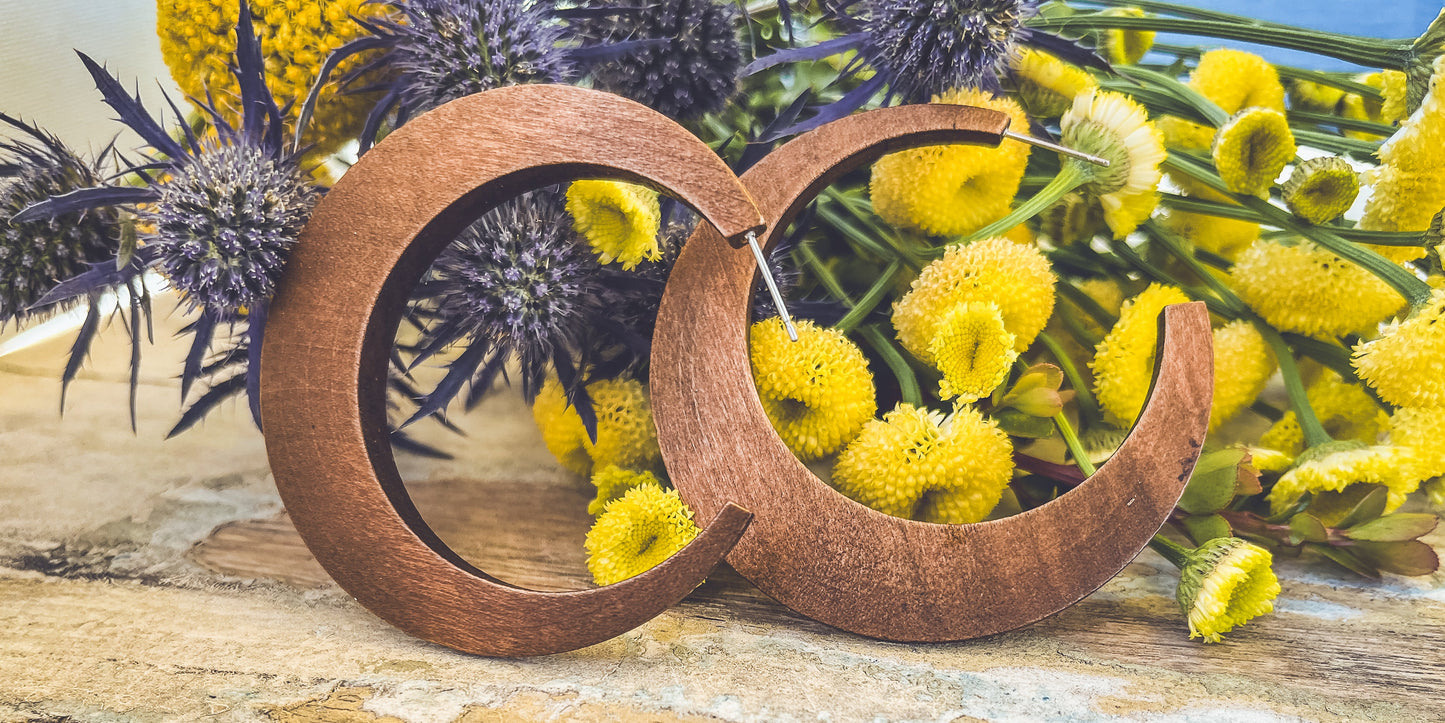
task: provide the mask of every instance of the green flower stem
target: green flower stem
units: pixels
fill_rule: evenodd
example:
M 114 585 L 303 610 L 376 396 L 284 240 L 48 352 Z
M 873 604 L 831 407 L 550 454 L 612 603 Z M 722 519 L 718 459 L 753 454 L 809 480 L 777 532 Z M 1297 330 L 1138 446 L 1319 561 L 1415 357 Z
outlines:
M 1181 570 L 1189 563 L 1189 557 L 1192 550 L 1172 541 L 1160 534 L 1156 534 L 1150 541 L 1149 546 L 1164 557 L 1171 563 Z
M 1273 65 L 1282 80 L 1306 81 L 1361 96 L 1366 99 L 1379 101 L 1383 100 L 1383 94 L 1380 89 L 1355 81 L 1352 74 L 1333 73 L 1282 65 Z M 1169 54 L 1180 58 L 1197 59 L 1208 49 L 1195 46 L 1185 46 L 1156 42 L 1152 47 L 1153 51 Z
M 1309 124 L 1319 126 L 1331 126 L 1344 130 L 1366 132 L 1385 137 L 1391 136 L 1396 132 L 1397 128 L 1393 126 L 1366 120 L 1345 117 L 1328 113 L 1292 109 L 1288 111 L 1287 116 L 1291 124 Z
M 1160 203 L 1174 209 L 1185 212 L 1271 225 L 1274 221 L 1253 210 L 1237 205 L 1223 203 L 1163 192 Z M 1353 242 L 1388 246 L 1417 247 L 1430 245 L 1421 232 L 1403 232 L 1373 231 L 1354 228 L 1327 226 L 1328 231 Z
M 904 357 L 886 336 L 873 325 L 867 325 L 857 331 L 875 350 L 899 383 L 901 401 L 917 406 L 922 406 L 922 395 L 916 376 Z M 850 309 L 854 307 L 854 302 L 837 279 L 807 244 L 801 244 L 794 253 L 804 262 L 800 265 L 810 268 L 819 281 L 832 296 Z
M 1204 282 L 1207 287 L 1229 308 L 1241 315 L 1250 308 L 1226 285 L 1207 269 L 1190 253 L 1186 249 L 1181 239 L 1151 219 L 1143 224 L 1152 237 Z
M 1355 156 L 1361 160 L 1375 161 L 1375 154 L 1381 146 L 1381 142 L 1356 139 L 1329 133 L 1297 128 L 1291 129 L 1297 145 L 1311 147 L 1337 154 L 1349 154 Z
M 898 251 L 872 237 L 868 232 L 839 214 L 830 204 L 818 203 L 817 210 L 818 218 L 835 229 L 858 250 L 877 258 L 889 260 L 902 258 Z
M 850 196 L 830 187 L 823 192 L 825 198 L 842 206 L 867 231 L 871 232 L 876 238 L 880 238 L 899 255 L 901 259 L 916 271 L 922 268 L 924 261 L 920 252 L 922 249 L 916 245 L 911 247 L 904 243 L 902 235 L 882 228 L 877 223 L 877 217 L 868 201 Z
M 1210 125 L 1218 127 L 1228 122 L 1230 115 L 1212 101 L 1193 88 L 1180 81 L 1173 75 L 1138 67 L 1123 66 L 1118 70 L 1122 75 L 1133 80 L 1153 86 L 1167 93 L 1176 100 L 1190 108 Z
M 1402 295 L 1415 310 L 1429 301 L 1433 289 L 1426 282 L 1372 250 L 1350 242 L 1325 227 L 1315 226 L 1300 221 L 1287 211 L 1257 197 L 1230 193 L 1218 176 L 1199 161 L 1178 153 L 1169 156 L 1161 165 L 1170 171 L 1185 174 L 1225 194 L 1247 208 L 1255 211 L 1271 225 L 1308 238 L 1337 255 L 1360 266 L 1375 275 Z
M 1309 402 L 1306 389 L 1291 350 L 1278 331 L 1268 324 L 1257 318 L 1250 319 L 1274 352 L 1289 399 L 1303 433 L 1305 445 L 1308 448 L 1334 441 L 1322 425 Z
M 1067 378 L 1071 387 L 1075 393 L 1075 398 L 1079 405 L 1082 416 L 1090 420 L 1096 420 L 1101 418 L 1100 409 L 1092 393 L 1071 357 L 1067 354 L 1059 342 L 1046 332 L 1040 332 L 1037 338 L 1049 351 L 1056 360 Z
M 1069 160 L 1063 164 L 1058 174 L 1042 189 L 1002 218 L 974 232 L 962 240 L 953 243 L 966 243 L 1003 234 L 1018 225 L 1032 218 L 1056 203 L 1066 195 L 1094 178 L 1092 169 L 1083 162 Z M 943 251 L 955 244 L 949 244 L 934 250 L 935 255 L 942 255 Z
M 1102 328 L 1108 329 L 1118 322 L 1118 316 L 1105 310 L 1098 302 L 1071 284 L 1065 283 L 1059 285 L 1058 289 L 1069 301 L 1086 313 Z
M 1337 373 L 1345 380 L 1360 382 L 1360 386 L 1382 410 L 1393 413 L 1396 408 L 1382 399 L 1375 388 L 1360 381 L 1353 366 L 1350 349 L 1324 341 L 1291 333 L 1281 333 L 1282 338 L 1299 353 L 1311 358 Z
M 1057 17 L 1036 17 L 1028 22 L 1029 27 L 1047 32 L 1064 33 L 1110 29 L 1150 31 L 1226 39 L 1307 52 L 1370 67 L 1404 70 L 1413 58 L 1412 40 L 1382 40 L 1302 28 L 1244 17 L 1220 14 L 1208 19 L 1196 17 L 1136 17 L 1089 14 Z M 1195 10 L 1169 4 L 1131 1 L 1128 5 L 1165 12 L 1199 14 Z
M 1096 469 L 1088 457 L 1075 431 L 1064 413 L 1060 412 L 1054 416 L 1053 420 L 1058 428 L 1068 450 L 1079 468 L 1086 478 L 1093 475 Z
M 894 260 L 889 264 L 863 297 L 833 327 L 845 333 L 850 332 L 860 324 L 878 305 L 892 287 L 894 279 L 901 266 L 900 261 Z

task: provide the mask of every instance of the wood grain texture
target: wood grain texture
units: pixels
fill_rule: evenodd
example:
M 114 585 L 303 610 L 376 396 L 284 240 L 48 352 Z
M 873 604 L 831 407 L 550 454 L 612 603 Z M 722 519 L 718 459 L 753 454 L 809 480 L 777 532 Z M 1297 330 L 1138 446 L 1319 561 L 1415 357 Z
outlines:
M 1046 505 L 1009 518 L 972 525 L 937 525 L 887 516 L 854 502 L 828 487 L 794 457 L 768 423 L 752 380 L 747 345 L 750 292 L 757 267 L 751 257 L 737 254 L 713 231 L 701 227 L 683 248 L 661 305 L 653 347 L 651 387 L 660 445 L 670 476 L 686 502 L 705 518 L 733 501 L 755 513 L 755 521 L 727 557 L 733 567 L 771 597 L 798 612 L 841 629 L 895 641 L 951 641 L 989 635 L 1031 624 L 1076 602 L 1113 577 L 1141 551 L 1175 506 L 1202 448 L 1210 410 L 1212 353 L 1208 313 L 1199 302 L 1167 309 L 1154 387 L 1137 425 L 1114 457 L 1081 486 Z M 767 219 L 766 245 L 775 243 L 800 209 L 834 178 L 893 149 L 944 142 L 998 144 L 1008 121 L 1004 115 L 977 108 L 939 105 L 892 108 L 852 116 L 803 135 L 769 155 L 743 176 Z
M 466 562 L 436 536 L 418 514 L 396 471 L 386 424 L 385 392 L 389 351 L 410 289 L 447 243 L 480 214 L 525 191 L 578 178 L 618 178 L 656 185 L 694 207 L 722 236 L 737 237 L 762 225 L 756 207 L 736 177 L 707 146 L 664 116 L 618 96 L 567 86 L 530 85 L 500 89 L 459 99 L 413 120 L 366 154 L 318 204 L 293 254 L 271 312 L 262 358 L 261 408 L 271 466 L 280 494 L 309 550 L 339 584 L 375 614 L 417 637 L 476 654 L 522 656 L 574 650 L 624 633 L 680 600 L 701 581 L 747 526 L 749 514 L 733 505 L 715 509 L 700 536 L 674 557 L 645 574 L 605 588 L 561 593 L 531 591 L 504 584 Z

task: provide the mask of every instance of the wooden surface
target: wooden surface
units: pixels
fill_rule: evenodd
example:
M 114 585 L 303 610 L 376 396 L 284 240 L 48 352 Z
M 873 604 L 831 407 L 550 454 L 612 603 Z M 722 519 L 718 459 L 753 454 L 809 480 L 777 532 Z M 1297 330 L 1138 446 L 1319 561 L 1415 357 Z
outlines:
M 225 409 L 185 436 L 162 442 L 179 409 L 174 378 L 187 346 L 169 337 L 186 318 L 162 315 L 158 347 L 146 349 L 139 434 L 131 435 L 126 418 L 128 345 L 120 328 L 105 332 L 62 420 L 56 412 L 64 339 L 0 359 L 0 714 L 0 721 L 139 723 L 167 721 L 476 723 L 480 721 L 1051 721 L 1121 719 L 1137 721 L 1437 721 L 1445 719 L 1445 575 L 1369 583 L 1321 568 L 1282 561 L 1279 609 L 1209 646 L 1192 641 L 1172 597 L 1177 578 L 1169 564 L 1149 551 L 1082 603 L 1020 631 L 965 643 L 896 645 L 843 633 L 796 615 L 723 568 L 678 606 L 619 638 L 571 653 L 512 661 L 471 656 L 417 640 L 373 616 L 324 576 L 284 517 L 259 438 L 242 408 Z M 579 589 L 587 580 L 581 549 L 589 494 L 548 456 L 524 406 L 512 394 L 486 399 L 476 414 L 457 417 L 469 434 L 460 438 L 423 425 L 424 439 L 456 453 L 454 462 L 397 458 L 409 491 L 426 521 L 458 553 L 507 582 L 539 589 Z M 1441 550 L 1445 535 L 1436 531 L 1428 540 Z
M 1208 311 L 1200 302 L 1168 308 L 1156 382 L 1140 420 L 1117 454 L 1091 478 L 1054 502 L 1009 518 L 964 526 L 923 523 L 878 513 L 833 491 L 792 454 L 771 427 L 752 381 L 747 344 L 755 260 L 732 249 L 715 231 L 700 225 L 676 263 L 658 316 L 650 384 L 660 446 L 671 478 L 685 501 L 706 519 L 734 502 L 755 513 L 754 522 L 728 555 L 729 564 L 768 595 L 796 611 L 844 630 L 896 641 L 955 641 L 1013 630 L 1053 614 L 1094 591 L 1136 557 L 1174 509 L 1202 448 L 1209 416 L 1213 362 Z M 796 138 L 767 156 L 742 176 L 766 218 L 765 246 L 775 245 L 801 209 L 833 179 L 897 148 L 949 141 L 997 145 L 1009 120 L 1004 114 L 962 105 L 901 106 L 854 115 Z
M 280 494 L 306 544 L 338 583 L 372 611 L 411 634 L 464 651 L 488 655 L 524 656 L 567 651 L 604 641 L 633 628 L 681 600 L 705 577 L 742 533 L 751 515 L 736 506 L 721 506 L 698 519 L 704 530 L 677 555 L 643 574 L 604 588 L 564 593 L 532 591 L 501 583 L 451 551 L 415 510 L 394 464 L 387 426 L 386 390 L 390 352 L 409 292 L 440 251 L 479 215 L 520 193 L 581 178 L 622 178 L 655 184 L 691 205 L 724 236 L 737 237 L 760 226 L 759 212 L 738 179 L 705 144 L 666 117 L 622 97 L 568 86 L 524 85 L 467 96 L 417 117 L 367 153 L 319 202 L 297 244 L 271 310 L 262 357 L 261 409 L 268 454 Z

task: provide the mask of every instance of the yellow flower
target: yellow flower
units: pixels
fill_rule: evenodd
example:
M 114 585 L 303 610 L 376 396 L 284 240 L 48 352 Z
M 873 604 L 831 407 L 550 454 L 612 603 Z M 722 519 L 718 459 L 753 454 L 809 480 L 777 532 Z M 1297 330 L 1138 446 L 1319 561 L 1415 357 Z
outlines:
M 1267 496 L 1272 514 L 1280 514 L 1306 493 L 1340 493 L 1353 484 L 1377 484 L 1387 487 L 1386 512 L 1392 512 L 1404 502 L 1407 495 L 1417 489 L 1421 480 L 1412 476 L 1410 451 L 1400 447 L 1387 445 L 1368 445 L 1353 440 L 1332 442 L 1306 450 L 1297 458 L 1295 467 L 1280 477 Z
M 1281 473 L 1289 469 L 1294 463 L 1295 455 L 1264 447 L 1245 447 L 1251 457 L 1251 464 L 1257 471 Z
M 1221 178 L 1232 192 L 1267 197 L 1269 190 L 1282 171 L 1295 156 L 1297 148 L 1286 117 L 1282 112 L 1264 108 L 1250 107 L 1239 112 L 1220 128 L 1215 138 L 1212 151 L 1214 161 Z
M 1047 260 L 1037 248 L 1015 244 L 1003 238 L 991 238 L 964 245 L 950 246 L 942 257 L 929 264 L 913 282 L 908 293 L 896 302 L 893 309 L 893 322 L 899 340 L 908 351 L 926 363 L 933 364 L 934 359 L 929 349 L 943 315 L 958 304 L 973 302 L 993 303 L 1000 309 L 1006 330 L 1016 336 L 1014 349 L 1021 352 L 1029 346 L 1045 326 L 1053 310 L 1055 277 Z
M 1025 223 L 1020 223 L 1004 234 L 1005 238 L 1017 244 L 1024 245 L 1031 245 L 1035 243 L 1037 239 L 1032 229 Z
M 657 192 L 644 186 L 607 180 L 585 180 L 572 183 L 566 194 L 566 209 L 573 218 L 575 230 L 585 238 L 604 264 L 619 261 L 625 269 L 632 269 L 645 259 L 655 261 L 661 257 L 660 234 L 660 208 Z
M 1214 363 L 1214 388 L 1210 424 L 1210 432 L 1254 402 L 1276 370 L 1276 360 L 1268 344 L 1252 323 L 1245 321 L 1233 321 L 1213 331 Z
M 1307 388 L 1307 399 L 1318 420 L 1331 437 L 1338 440 L 1351 440 L 1373 445 L 1389 424 L 1389 416 L 1359 383 L 1345 381 L 1338 373 L 1326 369 Z M 1296 456 L 1304 450 L 1303 434 L 1294 411 L 1289 411 L 1260 438 L 1260 445 Z
M 1373 189 L 1359 224 L 1362 229 L 1384 231 L 1427 231 L 1435 215 L 1445 208 L 1445 79 L 1445 55 L 1435 61 L 1433 75 L 1420 107 L 1377 152 L 1382 164 L 1371 175 Z M 1377 251 L 1398 263 L 1421 258 L 1427 253 L 1423 247 L 1398 247 L 1371 246 Z
M 587 535 L 584 544 L 588 554 L 588 568 L 597 585 L 610 585 L 638 575 L 660 564 L 684 547 L 698 535 L 699 529 L 693 521 L 693 513 L 681 500 L 675 490 L 664 490 L 657 485 L 647 484 L 630 489 L 620 498 L 608 503 Z
M 1020 185 L 1029 155 L 1029 146 L 1006 138 L 997 148 L 966 145 L 932 146 L 893 153 L 883 157 L 873 165 L 870 193 L 875 213 L 895 227 L 941 236 L 962 236 L 977 230 L 1007 214 Z M 983 90 L 961 90 L 934 97 L 934 102 L 980 106 L 1009 114 L 1014 129 L 1028 128 L 1028 119 L 1016 102 L 1007 98 L 995 98 Z
M 593 470 L 612 465 L 631 470 L 662 470 L 661 457 L 646 388 L 642 383 L 633 379 L 618 378 L 590 383 L 586 388 L 597 417 L 597 438 L 595 443 L 590 440 L 580 417 L 568 403 L 560 384 L 549 378 L 533 402 L 533 417 L 549 450 L 564 467 L 577 474 L 587 477 Z
M 1352 93 L 1347 93 L 1344 98 L 1340 107 L 1340 116 L 1350 119 L 1384 123 L 1382 111 L 1383 107 L 1382 101 Z M 1356 82 L 1369 86 L 1383 92 L 1385 79 L 1382 73 L 1361 74 L 1355 78 Z M 1381 136 L 1367 131 L 1347 130 L 1345 136 L 1362 140 L 1378 140 Z
M 1110 279 L 1093 278 L 1078 282 L 1074 285 L 1085 295 L 1097 303 L 1104 311 L 1117 316 L 1124 302 L 1124 292 L 1117 282 Z M 1102 338 L 1107 332 L 1092 315 L 1070 301 L 1065 297 L 1060 298 L 1059 313 L 1066 314 L 1094 337 Z
M 1399 407 L 1445 407 L 1445 289 L 1433 292 L 1429 303 L 1403 322 L 1394 322 L 1385 329 L 1379 338 L 1356 346 L 1354 352 L 1354 366 L 1361 379 L 1373 386 L 1384 401 Z
M 1383 90 L 1384 99 L 1380 109 L 1380 121 L 1388 125 L 1393 125 L 1405 119 L 1410 114 L 1407 110 L 1407 75 L 1399 70 L 1382 70 Z
M 798 342 L 791 342 L 780 319 L 775 317 L 754 323 L 750 333 L 750 354 L 752 373 L 764 410 L 773 426 L 790 450 L 802 460 L 811 461 L 833 454 L 854 438 L 876 411 L 875 387 L 862 352 L 842 332 L 804 320 L 797 322 Z
M 1296 414 L 1293 410 L 1285 412 L 1282 418 L 1276 422 L 1258 439 L 1260 446 L 1277 451 L 1293 459 L 1304 450 L 1304 435 Z
M 1291 83 L 1289 90 L 1289 97 L 1293 106 L 1299 109 L 1326 112 L 1332 112 L 1337 108 L 1345 96 L 1345 92 L 1338 88 L 1308 81 L 1296 80 Z
M 960 304 L 947 311 L 938 324 L 929 348 L 930 355 L 943 377 L 940 383 L 940 398 L 945 400 L 957 397 L 957 403 L 970 403 L 990 394 L 1005 381 L 1018 352 L 1014 350 L 1015 336 L 1007 331 L 997 304 L 989 302 Z
M 627 470 L 612 464 L 598 469 L 592 476 L 591 481 L 597 490 L 595 499 L 589 503 L 588 512 L 594 516 L 600 515 L 611 501 L 621 498 L 625 493 L 633 488 L 645 485 L 661 486 L 661 482 L 652 472 Z
M 1143 58 L 1153 46 L 1156 33 L 1152 31 L 1127 29 L 1106 29 L 1103 39 L 1109 62 L 1115 65 L 1133 65 Z M 1145 18 L 1145 12 L 1137 7 L 1117 7 L 1107 9 L 1101 14 L 1105 16 L 1130 17 Z
M 902 404 L 879 420 L 870 421 L 859 436 L 839 456 L 833 471 L 833 485 L 846 496 L 885 514 L 947 524 L 964 524 L 982 521 L 997 504 L 1013 473 L 1012 446 L 1007 436 L 972 407 L 959 408 L 949 419 L 929 410 Z
M 1413 476 L 1422 479 L 1445 476 L 1445 408 L 1401 407 L 1390 418 L 1390 444 L 1409 449 L 1414 463 Z
M 1098 86 L 1091 74 L 1063 62 L 1053 55 L 1029 48 L 1024 48 L 1013 62 L 1014 78 L 1018 88 L 1018 94 L 1024 108 L 1032 116 L 1044 118 L 1057 118 L 1070 108 L 1074 97 L 1084 90 Z
M 1206 642 L 1220 642 L 1222 634 L 1259 616 L 1273 611 L 1273 601 L 1282 589 L 1272 569 L 1272 555 L 1266 550 L 1241 539 L 1229 537 L 1210 540 L 1189 554 L 1187 563 L 1181 571 L 1181 578 L 1176 598 L 1189 623 L 1190 638 L 1201 637 Z
M 1297 165 L 1282 189 L 1285 203 L 1294 214 L 1312 223 L 1323 224 L 1339 217 L 1352 206 L 1360 190 L 1359 176 L 1345 159 L 1335 156 L 1328 156 L 1311 159 Z
M 1188 84 L 1229 114 L 1234 114 L 1245 108 L 1258 107 L 1283 112 L 1285 94 L 1276 69 L 1259 55 L 1232 49 L 1216 49 L 1203 54 L 1191 76 Z
M 1118 239 L 1126 236 L 1151 214 L 1157 202 L 1157 185 L 1161 177 L 1159 166 L 1165 157 L 1162 135 L 1149 120 L 1143 107 L 1122 94 L 1089 89 L 1075 97 L 1074 106 L 1061 119 L 1061 134 L 1065 145 L 1103 156 L 1111 162 L 1107 169 L 1089 168 L 1091 180 L 1080 188 L 1086 195 L 1099 200 L 1103 207 L 1104 220 Z
M 351 18 L 377 17 L 385 12 L 384 6 L 363 0 L 319 0 L 304 3 L 293 0 L 250 0 L 256 30 L 266 56 L 267 84 L 285 113 L 286 122 L 293 125 L 322 65 L 332 51 L 369 33 Z M 157 0 L 157 30 L 165 63 L 179 87 L 190 98 L 211 99 L 232 123 L 240 122 L 239 87 L 230 69 L 236 48 L 235 35 L 239 4 L 233 0 Z M 331 154 L 356 137 L 378 97 L 375 93 L 342 92 L 339 80 L 331 80 L 322 93 L 303 142 L 314 145 L 317 159 Z M 342 79 L 374 57 L 363 53 L 343 62 L 330 77 Z M 367 85 L 365 77 L 356 86 Z
M 1042 233 L 1054 242 L 1055 246 L 1065 246 L 1078 242 L 1090 240 L 1107 228 L 1103 220 L 1103 210 L 1100 204 L 1078 192 L 1070 192 L 1038 216 Z
M 1231 274 L 1232 285 L 1241 298 L 1271 325 L 1281 330 L 1317 337 L 1331 337 L 1354 333 L 1370 328 L 1399 311 L 1404 304 L 1402 297 L 1385 283 L 1361 267 L 1307 241 L 1290 244 L 1260 241 L 1239 255 Z
M 1204 249 L 1231 260 L 1260 237 L 1260 226 L 1255 223 L 1205 214 L 1197 214 L 1171 209 L 1161 224 L 1199 248 Z
M 1158 338 L 1158 317 L 1166 306 L 1190 301 L 1178 288 L 1151 284 L 1146 290 L 1123 305 L 1118 322 L 1098 346 L 1091 368 L 1095 376 L 1095 394 L 1106 415 L 1115 426 L 1127 428 L 1133 425 L 1144 405 L 1152 382 Z
M 1167 146 L 1183 150 L 1208 151 L 1211 147 L 1216 130 L 1207 125 L 1192 122 L 1176 116 L 1164 116 L 1158 119 L 1157 125 L 1161 132 Z M 1192 193 L 1195 186 L 1180 184 Z

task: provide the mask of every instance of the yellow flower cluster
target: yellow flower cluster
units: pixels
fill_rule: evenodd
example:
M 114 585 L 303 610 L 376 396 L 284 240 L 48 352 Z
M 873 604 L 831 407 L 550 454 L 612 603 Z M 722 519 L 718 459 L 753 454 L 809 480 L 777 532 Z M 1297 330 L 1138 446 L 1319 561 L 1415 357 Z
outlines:
M 1306 451 L 1298 458 L 1294 467 L 1282 475 L 1269 492 L 1267 498 L 1273 514 L 1280 514 L 1306 493 L 1341 493 L 1354 484 L 1376 484 L 1387 488 L 1386 512 L 1392 512 L 1402 505 L 1407 495 L 1416 490 L 1422 480 L 1413 475 L 1412 456 L 1409 450 L 1395 445 L 1369 445 L 1353 441 L 1340 441 L 1317 446 Z
M 661 457 L 646 387 L 635 379 L 619 378 L 594 382 L 586 386 L 597 418 L 597 432 L 595 444 L 589 437 L 581 418 L 569 403 L 561 386 L 555 378 L 547 381 L 537 395 L 532 408 L 533 416 L 548 449 L 565 468 L 581 476 L 589 476 L 592 472 L 609 466 L 638 471 L 662 471 Z
M 1127 428 L 1133 425 L 1143 408 L 1152 382 L 1158 338 L 1158 317 L 1167 305 L 1189 302 L 1188 297 L 1176 287 L 1151 284 L 1146 290 L 1123 305 L 1118 322 L 1098 346 L 1091 367 L 1095 377 L 1094 390 L 1100 404 L 1109 419 L 1116 427 Z
M 1007 436 L 972 407 L 962 407 L 946 419 L 938 413 L 902 404 L 879 420 L 869 421 L 859 436 L 839 456 L 833 471 L 833 485 L 843 494 L 867 506 L 890 515 L 946 524 L 964 524 L 982 521 L 997 504 L 1012 475 L 1012 445 Z
M 1267 550 L 1237 538 L 1217 538 L 1206 543 L 1191 554 L 1189 562 L 1182 571 L 1177 599 L 1188 620 L 1191 638 L 1200 637 L 1206 642 L 1220 642 L 1223 633 L 1273 610 L 1273 601 L 1280 593 L 1280 585 L 1272 569 L 1272 556 Z
M 1391 414 L 1389 431 L 1391 444 L 1409 450 L 1413 464 L 1412 475 L 1420 480 L 1445 476 L 1445 408 L 1431 408 L 1403 407 Z
M 1125 29 L 1106 29 L 1103 36 L 1103 45 L 1110 63 L 1114 65 L 1132 65 L 1138 63 L 1149 51 L 1153 46 L 1156 33 L 1152 31 Z M 1102 12 L 1104 16 L 1130 17 L 1145 18 L 1145 12 L 1137 7 L 1113 7 Z
M 855 437 L 876 412 L 876 395 L 872 377 L 861 351 L 842 332 L 803 320 L 797 322 L 798 342 L 790 341 L 781 319 L 775 317 L 756 322 L 750 330 L 750 358 L 754 381 L 767 416 L 790 450 L 804 461 L 817 460 L 835 453 Z
M 1017 141 L 1006 139 L 996 148 L 966 145 L 932 146 L 893 153 L 883 157 L 873 165 L 870 193 L 875 213 L 893 226 L 939 236 L 957 236 L 969 234 L 1004 216 L 1019 188 L 1029 156 L 1029 146 Z M 1007 98 L 996 98 L 981 90 L 960 90 L 934 98 L 934 102 L 978 106 L 1007 113 L 1014 129 L 1028 128 L 1028 118 L 1016 102 Z
M 661 256 L 660 234 L 660 206 L 657 192 L 644 186 L 608 180 L 583 180 L 572 183 L 566 194 L 566 209 L 573 218 L 575 230 L 590 244 L 602 263 L 618 262 L 627 270 L 633 269 L 644 260 L 657 261 Z
M 1025 110 L 1032 116 L 1043 118 L 1055 118 L 1064 114 L 1072 105 L 1073 98 L 1085 90 L 1096 87 L 1097 83 L 1089 73 L 1065 63 L 1054 56 L 1031 48 L 1024 48 L 1013 62 L 1012 67 L 1019 97 Z
M 970 403 L 989 395 L 1006 380 L 1011 367 L 1018 355 L 1014 348 L 1015 336 L 1006 330 L 1000 310 L 995 303 L 961 303 L 948 311 L 939 322 L 928 351 L 943 378 L 940 384 L 940 399 L 956 398 L 959 403 Z
M 293 125 L 330 52 L 368 33 L 351 18 L 375 17 L 385 12 L 383 5 L 362 0 L 249 0 L 265 57 L 268 86 L 285 112 L 287 122 Z M 163 58 L 177 84 L 188 97 L 212 101 L 233 124 L 240 120 L 239 86 L 231 70 L 236 46 L 235 30 L 240 5 L 233 0 L 157 0 L 157 27 Z M 356 137 L 378 96 L 374 93 L 343 93 L 338 80 L 331 80 L 322 93 L 303 143 L 315 145 L 315 156 L 328 156 Z M 371 58 L 364 53 L 344 61 L 331 76 L 335 79 L 344 78 Z M 368 85 L 368 79 L 359 79 L 358 87 Z
M 1236 114 L 1218 130 L 1212 148 L 1212 156 L 1221 179 L 1231 192 L 1266 197 L 1275 180 L 1294 157 L 1297 149 L 1288 121 L 1282 112 L 1267 108 L 1249 107 Z
M 1374 444 L 1388 425 L 1389 418 L 1360 383 L 1346 382 L 1338 373 L 1325 369 L 1307 388 L 1307 399 L 1317 418 L 1333 439 L 1352 440 L 1368 444 Z M 1289 411 L 1260 438 L 1260 445 L 1284 453 L 1293 458 L 1304 450 L 1303 432 L 1293 411 Z
M 661 481 L 651 471 L 637 471 L 625 469 L 614 465 L 608 465 L 595 471 L 590 480 L 597 490 L 595 499 L 589 503 L 588 512 L 595 516 L 601 515 L 611 501 L 621 498 L 629 489 L 645 485 L 662 486 Z
M 1402 407 L 1445 407 L 1445 290 L 1435 290 L 1428 304 L 1405 321 L 1393 323 L 1382 332 L 1380 338 L 1361 344 L 1354 349 L 1354 364 L 1359 376 L 1377 390 L 1382 399 L 1391 404 Z
M 1090 168 L 1093 180 L 1082 187 L 1083 191 L 1102 205 L 1104 220 L 1116 238 L 1124 238 L 1151 215 L 1158 202 L 1157 187 L 1161 176 L 1159 165 L 1166 157 L 1163 134 L 1149 120 L 1144 108 L 1128 97 L 1118 93 L 1088 89 L 1076 96 L 1072 108 L 1060 119 L 1061 133 L 1065 145 L 1107 158 L 1111 162 L 1107 169 Z
M 1359 224 L 1362 229 L 1386 231 L 1424 231 L 1429 228 L 1433 217 L 1445 207 L 1445 56 L 1436 59 L 1429 87 L 1420 107 L 1378 151 L 1381 164 L 1372 174 L 1373 190 Z M 1375 250 L 1397 262 L 1422 258 L 1426 252 L 1423 247 L 1401 246 L 1374 246 Z
M 1325 156 L 1308 160 L 1297 165 L 1282 190 L 1287 207 L 1296 215 L 1312 223 L 1323 224 L 1339 217 L 1352 206 L 1360 190 L 1359 176 L 1345 159 L 1333 156 Z
M 1258 55 L 1231 49 L 1218 49 L 1203 53 L 1187 84 L 1232 116 L 1245 108 L 1255 107 L 1284 112 L 1284 89 L 1274 67 Z M 1163 119 L 1160 125 L 1169 145 L 1187 150 L 1208 150 L 1216 132 L 1205 126 L 1171 116 Z
M 908 293 L 896 302 L 893 309 L 893 323 L 899 340 L 906 350 L 926 363 L 936 364 L 931 348 L 939 323 L 952 308 L 965 303 L 992 303 L 999 308 L 1006 331 L 1014 335 L 1014 349 L 1020 352 L 1028 348 L 1047 323 L 1054 307 L 1056 278 L 1047 260 L 1036 247 L 1019 245 L 1002 238 L 992 238 L 949 248 L 942 257 L 929 264 L 913 282 Z
M 1267 342 L 1251 322 L 1233 321 L 1213 331 L 1214 365 L 1214 386 L 1210 425 L 1211 431 L 1232 418 L 1256 400 L 1277 368 L 1276 360 Z
M 1280 330 L 1318 337 L 1332 337 L 1372 330 L 1377 324 L 1398 312 L 1404 304 L 1402 297 L 1380 279 L 1361 267 L 1307 241 L 1292 244 L 1260 241 L 1254 244 L 1237 258 L 1231 274 L 1231 283 L 1240 298 L 1269 323 Z
M 699 533 L 692 511 L 683 503 L 675 490 L 665 490 L 654 484 L 644 484 L 627 490 L 620 498 L 607 503 L 604 510 L 585 538 L 585 548 L 588 553 L 588 569 L 597 585 L 610 585 L 636 576 L 660 564 L 691 542 Z

